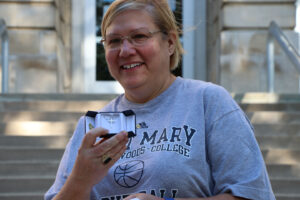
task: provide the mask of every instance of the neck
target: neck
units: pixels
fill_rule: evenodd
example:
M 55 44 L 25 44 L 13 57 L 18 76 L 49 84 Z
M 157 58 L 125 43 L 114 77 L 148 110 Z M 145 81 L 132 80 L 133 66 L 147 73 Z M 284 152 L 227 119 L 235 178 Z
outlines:
M 125 90 L 125 97 L 130 101 L 136 103 L 141 103 L 139 104 L 145 103 L 153 99 L 158 96 L 162 93 L 167 89 L 168 89 L 171 84 L 175 81 L 176 77 L 172 74 L 170 74 L 170 75 L 162 85 L 152 87 L 152 89 L 148 88 L 138 88 L 131 90 Z

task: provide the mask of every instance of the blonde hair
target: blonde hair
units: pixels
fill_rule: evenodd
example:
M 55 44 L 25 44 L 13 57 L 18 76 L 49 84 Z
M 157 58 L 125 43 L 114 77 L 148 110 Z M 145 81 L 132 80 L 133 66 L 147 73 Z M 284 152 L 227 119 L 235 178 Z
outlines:
M 168 4 L 167 0 L 115 0 L 110 6 L 104 16 L 101 26 L 102 35 L 105 36 L 107 27 L 111 24 L 115 17 L 123 11 L 128 10 L 144 10 L 148 12 L 152 17 L 155 24 L 161 31 L 168 33 L 172 31 L 176 34 L 175 49 L 173 53 L 170 58 L 170 70 L 176 69 L 183 53 L 183 48 L 180 42 L 179 37 L 179 33 L 180 31 L 178 27 L 173 13 Z

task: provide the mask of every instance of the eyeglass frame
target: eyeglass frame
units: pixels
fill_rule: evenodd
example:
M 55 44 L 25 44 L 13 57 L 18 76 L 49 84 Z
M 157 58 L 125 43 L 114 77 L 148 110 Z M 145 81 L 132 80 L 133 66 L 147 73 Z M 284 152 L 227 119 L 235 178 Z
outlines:
M 155 31 L 151 31 L 147 30 L 147 32 L 151 35 L 141 44 L 135 43 L 131 36 L 136 32 L 141 29 L 145 29 L 146 28 L 140 28 L 140 29 L 136 29 L 136 30 L 131 32 L 129 35 L 123 36 L 122 36 L 118 34 L 111 34 L 114 35 L 120 36 L 120 38 L 117 38 L 121 40 L 120 45 L 119 47 L 113 48 L 108 48 L 108 50 L 113 50 L 111 51 L 119 50 L 121 47 L 125 39 L 127 39 L 130 43 L 131 44 L 136 47 L 145 45 L 147 41 L 151 38 L 157 33 L 162 33 L 166 35 L 168 34 L 166 33 L 168 32 L 159 30 Z M 104 38 L 103 40 L 102 38 L 100 42 L 104 47 L 106 50 L 107 46 L 105 45 L 106 39 Z

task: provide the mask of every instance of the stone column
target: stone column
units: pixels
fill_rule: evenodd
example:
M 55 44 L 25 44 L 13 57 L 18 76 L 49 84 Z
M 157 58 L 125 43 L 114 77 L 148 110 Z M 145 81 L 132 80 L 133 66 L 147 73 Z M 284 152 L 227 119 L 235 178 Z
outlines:
M 222 27 L 221 18 L 222 0 L 207 0 L 207 5 L 206 3 L 207 9 L 207 33 L 206 31 L 207 42 L 206 47 L 207 45 L 207 81 L 213 82 L 219 84 L 220 82 L 220 51 L 221 47 L 220 36 Z
M 55 0 L 56 12 L 56 19 L 55 26 L 57 33 L 57 56 L 58 60 L 57 79 L 57 87 L 58 92 L 68 93 L 71 92 L 71 55 L 71 13 L 72 5 L 71 0 Z

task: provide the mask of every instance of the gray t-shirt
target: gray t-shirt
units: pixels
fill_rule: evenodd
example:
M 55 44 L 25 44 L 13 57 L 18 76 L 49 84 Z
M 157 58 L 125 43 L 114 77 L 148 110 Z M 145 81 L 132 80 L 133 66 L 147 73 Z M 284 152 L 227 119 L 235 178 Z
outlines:
M 207 197 L 223 193 L 230 192 L 234 195 L 250 199 L 261 200 L 275 200 L 262 156 L 254 135 L 252 127 L 245 115 L 226 90 L 219 86 L 209 83 L 177 77 L 173 84 L 158 97 L 144 104 L 137 104 L 130 102 L 121 94 L 100 111 L 118 112 L 130 109 L 136 113 L 137 135 L 128 142 L 128 149 L 121 158 L 110 170 L 108 174 L 102 181 L 95 185 L 92 191 L 91 199 L 112 200 L 119 200 L 133 193 L 139 193 L 143 192 L 161 197 L 175 197 L 180 198 Z M 46 194 L 44 199 L 49 200 L 61 189 L 72 169 L 76 158 L 78 149 L 85 134 L 84 117 L 82 117 L 67 147 L 59 167 L 55 182 Z

